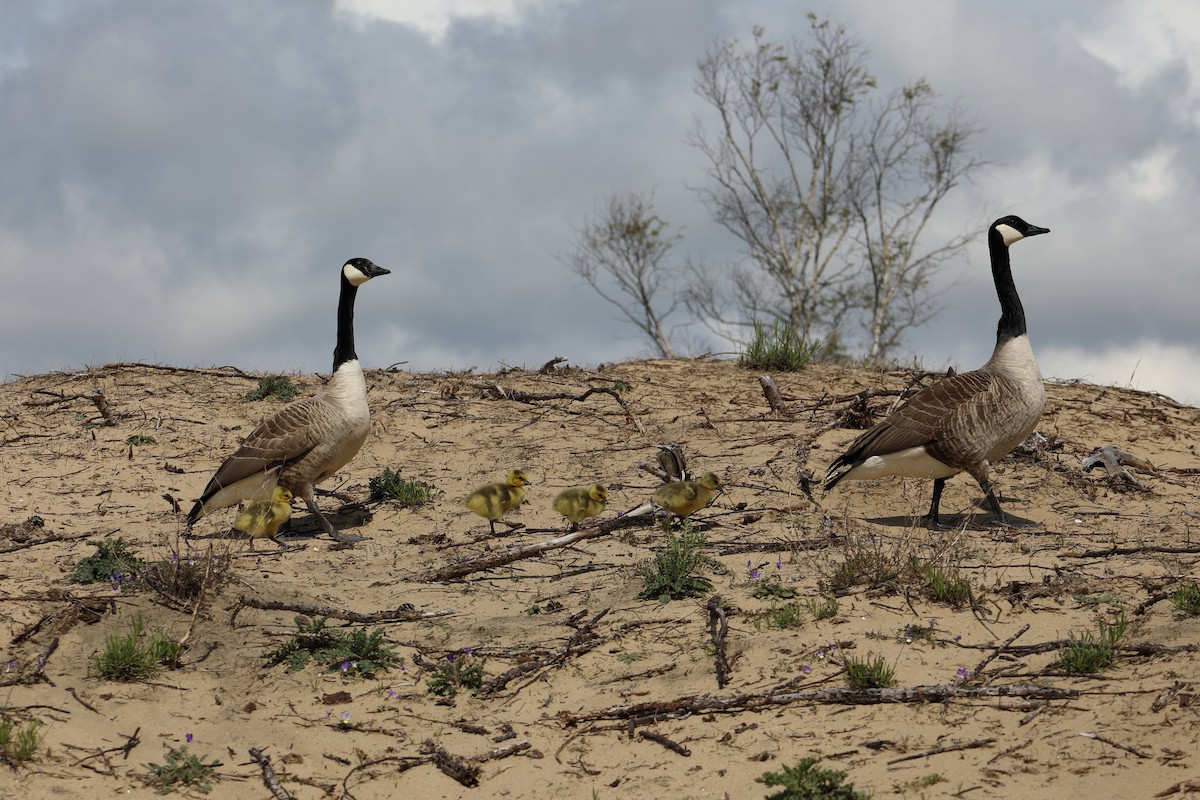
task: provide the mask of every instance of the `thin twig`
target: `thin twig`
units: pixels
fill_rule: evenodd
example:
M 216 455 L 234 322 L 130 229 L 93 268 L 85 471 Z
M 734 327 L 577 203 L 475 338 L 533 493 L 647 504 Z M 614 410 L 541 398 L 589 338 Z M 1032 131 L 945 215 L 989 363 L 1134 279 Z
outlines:
M 727 616 L 721 604 L 721 599 L 720 595 L 714 595 L 707 603 L 710 633 L 715 653 L 715 669 L 718 688 L 724 688 L 728 681 L 729 666 L 726 653 L 726 639 L 728 628 Z
M 261 769 L 264 784 L 277 800 L 291 800 L 291 796 L 279 783 L 271 766 L 269 757 L 260 749 L 251 747 L 249 751 L 250 756 L 258 763 Z
M 995 736 L 990 738 L 957 744 L 936 747 L 931 750 L 920 753 L 907 755 L 886 762 L 890 766 L 899 763 L 928 757 L 945 753 L 977 748 L 983 747 L 996 742 Z
M 1030 627 L 1029 623 L 1025 625 L 997 647 L 976 665 L 972 671 L 968 674 L 968 680 L 973 680 L 980 676 L 985 667 L 1005 650 L 1018 638 L 1028 631 Z
M 1152 757 L 1132 747 L 1121 743 L 1094 732 L 1081 732 L 1077 735 L 1087 738 L 1093 739 L 1128 752 L 1141 759 L 1146 759 Z

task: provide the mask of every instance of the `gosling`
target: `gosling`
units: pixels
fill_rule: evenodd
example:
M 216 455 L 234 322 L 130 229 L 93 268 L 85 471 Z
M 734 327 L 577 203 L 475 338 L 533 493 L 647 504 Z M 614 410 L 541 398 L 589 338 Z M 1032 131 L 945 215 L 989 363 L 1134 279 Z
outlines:
M 720 492 L 720 483 L 718 478 L 713 472 L 703 474 L 698 480 L 675 481 L 662 485 L 654 492 L 653 499 L 656 504 L 682 519 L 710 505 Z
M 234 524 L 235 529 L 245 533 L 250 537 L 252 550 L 254 539 L 269 538 L 280 544 L 276 537 L 280 527 L 290 519 L 293 495 L 291 491 L 280 486 L 275 486 L 270 500 L 250 502 L 239 514 Z
M 579 526 L 586 520 L 597 516 L 602 513 L 607 501 L 607 489 L 603 484 L 595 483 L 589 486 L 583 486 L 566 489 L 559 493 L 553 502 L 553 509 L 566 518 L 571 524 L 571 531 L 578 530 Z
M 523 470 L 515 469 L 509 472 L 504 482 L 489 483 L 476 489 L 466 499 L 465 504 L 468 509 L 488 520 L 491 534 L 495 535 L 495 524 L 508 512 L 520 505 L 525 497 L 525 487 L 529 482 Z

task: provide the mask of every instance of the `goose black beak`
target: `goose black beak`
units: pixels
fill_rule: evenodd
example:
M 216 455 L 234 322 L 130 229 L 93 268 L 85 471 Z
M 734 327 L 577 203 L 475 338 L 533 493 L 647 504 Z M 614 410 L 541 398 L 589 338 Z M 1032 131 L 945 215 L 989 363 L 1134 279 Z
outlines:
M 366 270 L 366 274 L 371 278 L 377 277 L 383 275 L 390 274 L 390 270 L 387 269 L 370 262 L 368 270 Z
M 1040 234 L 1049 233 L 1051 229 L 1030 225 L 1027 230 L 1025 234 L 1026 237 L 1032 236 Z

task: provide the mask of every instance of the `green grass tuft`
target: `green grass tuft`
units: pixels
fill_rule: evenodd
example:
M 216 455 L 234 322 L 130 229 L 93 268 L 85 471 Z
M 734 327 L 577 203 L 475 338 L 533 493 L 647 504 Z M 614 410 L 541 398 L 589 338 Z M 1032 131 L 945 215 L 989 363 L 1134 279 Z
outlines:
M 14 721 L 6 716 L 0 716 L 0 760 L 10 766 L 30 761 L 34 759 L 39 741 L 38 729 L 39 725 L 38 720 L 30 719 L 24 727 L 18 727 Z
M 246 402 L 259 401 L 270 397 L 274 397 L 284 402 L 294 399 L 299 393 L 299 389 L 288 376 L 264 376 L 259 378 L 256 388 L 247 393 L 242 400 Z
M 829 619 L 835 617 L 839 609 L 837 597 L 831 595 L 824 598 L 808 598 L 806 601 L 806 606 L 815 620 L 820 620 Z
M 476 693 L 482 685 L 484 677 L 483 660 L 468 654 L 448 654 L 445 660 L 439 663 L 426 679 L 426 689 L 429 694 L 444 697 L 454 697 L 459 691 L 464 690 L 472 694 Z
M 863 659 L 859 659 L 853 656 L 847 657 L 845 665 L 846 669 L 845 678 L 847 685 L 852 689 L 889 688 L 895 685 L 895 675 L 894 670 L 881 655 L 869 656 Z
M 124 440 L 124 443 L 131 446 L 141 446 L 156 443 L 156 439 L 152 436 L 144 434 L 132 434 Z
M 1177 588 L 1172 594 L 1170 599 L 1175 608 L 1187 616 L 1200 616 L 1200 584 L 1194 583 L 1187 583 Z
M 855 790 L 852 784 L 846 783 L 847 773 L 840 771 L 817 767 L 818 759 L 809 757 L 803 759 L 794 767 L 784 765 L 782 772 L 767 772 L 754 780 L 770 788 L 780 786 L 780 790 L 766 796 L 765 800 L 869 800 L 871 793 Z
M 369 497 L 373 501 L 391 500 L 405 508 L 422 506 L 421 505 L 431 502 L 435 488 L 427 483 L 407 480 L 401 477 L 400 472 L 389 467 L 377 475 L 369 479 Z
M 136 615 L 131 622 L 127 633 L 115 631 L 106 636 L 104 648 L 91 658 L 91 672 L 101 679 L 122 682 L 133 682 L 150 678 L 159 672 L 164 665 L 174 668 L 178 663 L 182 650 L 181 646 L 159 630 L 147 635 L 142 617 Z
M 739 366 L 747 369 L 777 371 L 802 371 L 814 361 L 822 346 L 820 341 L 805 341 L 800 338 L 791 324 L 776 321 L 769 332 L 761 323 L 754 322 L 754 337 L 739 357 Z
M 788 629 L 802 627 L 805 619 L 802 607 L 799 603 L 794 602 L 781 606 L 774 606 L 758 614 L 753 621 L 756 629 Z
M 701 596 L 712 590 L 712 582 L 694 573 L 703 568 L 719 564 L 716 560 L 702 553 L 700 549 L 706 542 L 706 535 L 694 530 L 690 520 L 684 520 L 677 534 L 664 523 L 664 546 L 653 558 L 639 565 L 637 571 L 645 586 L 636 598 L 657 600 L 663 602 Z
M 1072 638 L 1069 644 L 1062 648 L 1056 666 L 1071 675 L 1091 675 L 1115 666 L 1117 649 L 1127 630 L 1128 624 L 1125 614 L 1121 612 L 1111 624 L 1100 620 L 1098 635 L 1086 630 L 1079 638 Z

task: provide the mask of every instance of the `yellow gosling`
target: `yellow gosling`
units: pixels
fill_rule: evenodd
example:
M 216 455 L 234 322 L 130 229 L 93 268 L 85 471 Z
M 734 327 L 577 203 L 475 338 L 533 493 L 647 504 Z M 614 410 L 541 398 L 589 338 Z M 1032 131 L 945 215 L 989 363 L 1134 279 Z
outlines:
M 525 487 L 529 482 L 523 470 L 516 469 L 509 472 L 504 482 L 489 483 L 473 491 L 466 499 L 465 504 L 468 509 L 489 521 L 491 534 L 495 534 L 495 522 L 500 520 L 505 514 L 520 505 L 525 496 Z
M 602 513 L 607 501 L 607 488 L 598 482 L 589 486 L 574 487 L 561 491 L 554 500 L 553 505 L 555 511 L 565 517 L 571 524 L 571 529 L 575 530 L 586 520 L 597 516 Z
M 236 530 L 246 533 L 251 539 L 252 548 L 254 539 L 267 538 L 274 540 L 279 529 L 291 516 L 291 508 L 292 492 L 285 488 L 276 485 L 273 490 L 271 500 L 251 502 L 240 512 L 234 524 Z
M 720 490 L 720 481 L 714 473 L 708 472 L 695 481 L 677 481 L 662 485 L 655 491 L 653 498 L 656 504 L 681 518 L 684 518 L 710 505 L 715 499 Z

